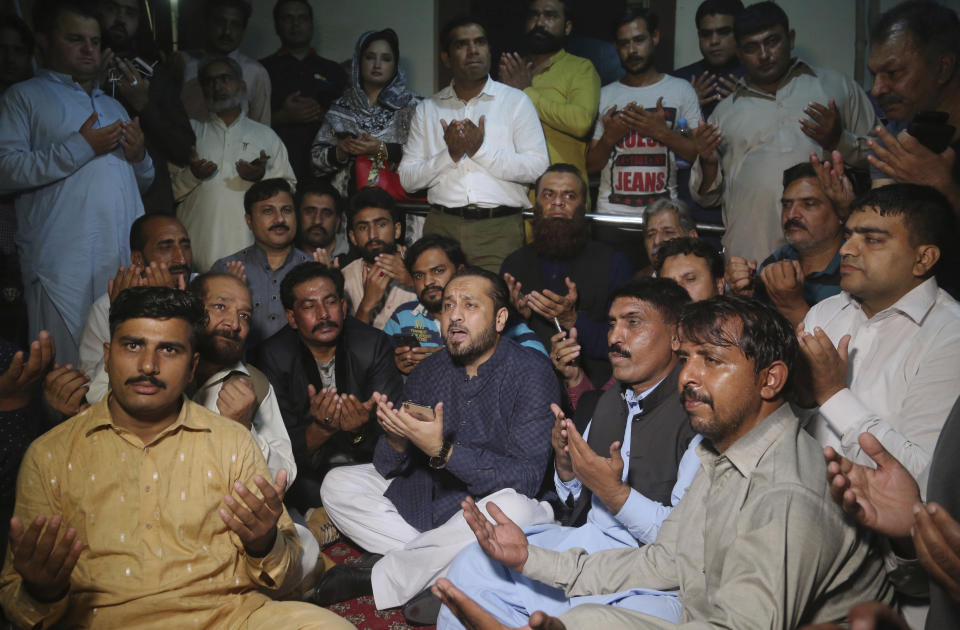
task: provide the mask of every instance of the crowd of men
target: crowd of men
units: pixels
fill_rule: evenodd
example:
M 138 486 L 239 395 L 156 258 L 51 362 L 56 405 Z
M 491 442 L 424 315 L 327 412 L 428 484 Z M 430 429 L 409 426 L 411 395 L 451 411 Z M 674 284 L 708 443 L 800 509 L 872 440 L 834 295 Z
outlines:
M 933 0 L 906 0 L 882 14 L 870 30 L 871 93 L 846 76 L 795 57 L 789 17 L 777 3 L 703 0 L 695 16 L 703 59 L 668 75 L 653 62 L 661 35 L 657 14 L 628 9 L 610 32 L 624 75 L 603 88 L 592 62 L 565 51 L 574 16 L 564 0 L 528 0 L 522 42 L 493 62 L 487 30 L 475 17 L 458 17 L 441 28 L 438 52 L 453 81 L 417 105 L 395 174 L 406 191 L 427 191 L 423 237 L 410 238 L 398 200 L 376 184 L 345 195 L 317 173 L 310 148 L 327 109 L 348 85 L 347 71 L 311 49 L 314 15 L 307 0 L 276 0 L 273 16 L 282 47 L 261 63 L 238 52 L 252 11 L 246 0 L 206 0 L 203 48 L 166 55 L 156 47 L 139 0 L 37 0 L 33 29 L 15 15 L 0 22 L 0 208 L 12 217 L 30 335 L 27 348 L 0 339 L 0 532 L 5 552 L 0 588 L 4 621 L 23 628 L 349 628 L 340 602 L 368 595 L 379 610 L 400 607 L 409 623 L 444 628 L 840 628 L 960 628 L 960 492 L 955 481 L 960 434 L 960 280 L 956 259 L 960 190 L 960 25 L 957 12 Z M 722 209 L 722 249 L 698 232 L 694 210 Z M 600 214 L 642 217 L 643 234 L 618 231 L 587 217 L 590 208 Z M 341 539 L 362 551 L 358 561 L 338 564 L 326 551 Z

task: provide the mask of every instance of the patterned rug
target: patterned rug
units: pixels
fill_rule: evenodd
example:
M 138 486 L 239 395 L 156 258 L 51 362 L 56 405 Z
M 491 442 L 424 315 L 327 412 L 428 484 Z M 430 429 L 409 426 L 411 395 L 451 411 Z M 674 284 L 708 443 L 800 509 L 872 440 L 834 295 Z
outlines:
M 406 621 L 400 609 L 377 610 L 372 596 L 364 596 L 329 606 L 327 608 L 352 623 L 360 630 L 408 630 L 412 628 Z M 337 564 L 350 564 L 356 562 L 363 553 L 348 542 L 340 541 L 323 550 Z M 434 630 L 436 626 L 418 626 L 417 630 Z

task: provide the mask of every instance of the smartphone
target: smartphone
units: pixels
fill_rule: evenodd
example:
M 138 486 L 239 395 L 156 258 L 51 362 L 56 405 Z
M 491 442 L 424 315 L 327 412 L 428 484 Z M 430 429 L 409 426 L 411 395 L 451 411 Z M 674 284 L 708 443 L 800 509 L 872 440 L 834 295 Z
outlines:
M 339 139 L 344 139 L 349 137 L 356 138 L 357 134 L 350 132 L 343 131 L 341 132 L 335 132 L 335 137 Z
M 393 336 L 397 347 L 408 347 L 413 348 L 420 347 L 420 343 L 415 335 L 407 333 L 398 334 Z
M 431 422 L 435 420 L 435 416 L 433 408 L 410 401 L 404 401 L 402 404 L 402 409 L 420 421 Z
M 907 132 L 914 137 L 924 146 L 933 152 L 938 154 L 944 151 L 950 144 L 956 130 L 954 126 L 947 124 L 949 117 L 948 112 L 936 111 L 920 111 L 914 118 L 907 128 Z

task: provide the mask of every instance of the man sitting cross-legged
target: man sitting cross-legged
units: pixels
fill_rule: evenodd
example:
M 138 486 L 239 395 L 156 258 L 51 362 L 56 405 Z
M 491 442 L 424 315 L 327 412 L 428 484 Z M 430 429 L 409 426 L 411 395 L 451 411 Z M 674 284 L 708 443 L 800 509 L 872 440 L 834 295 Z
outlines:
M 330 612 L 299 602 L 274 602 L 261 589 L 275 590 L 299 570 L 300 544 L 282 504 L 287 472 L 281 470 L 272 484 L 264 460 L 247 429 L 184 398 L 183 393 L 197 366 L 197 336 L 203 331 L 204 307 L 188 293 L 164 287 L 133 287 L 122 292 L 110 307 L 111 342 L 104 347 L 111 388 L 108 398 L 51 430 L 31 445 L 20 469 L 15 515 L 11 522 L 11 545 L 0 581 L 0 601 L 8 618 L 21 627 L 150 628 L 351 628 L 349 623 Z
M 698 443 L 677 394 L 678 359 L 674 351 L 680 310 L 691 298 L 672 279 L 644 278 L 629 282 L 614 291 L 609 312 L 608 346 L 617 385 L 607 389 L 598 402 L 582 438 L 574 423 L 566 420 L 558 407 L 554 409 L 557 420 L 553 430 L 556 492 L 574 509 L 569 522 L 581 527 L 540 526 L 526 530 L 531 544 L 558 551 L 580 546 L 590 552 L 643 545 L 654 541 L 660 524 L 683 494 L 700 465 L 694 449 L 687 447 Z M 583 598 L 570 599 L 560 590 L 536 583 L 502 565 L 485 559 L 483 550 L 474 544 L 456 558 L 447 577 L 508 625 L 523 625 L 534 610 L 556 611 L 582 602 Z M 660 597 L 665 616 L 677 616 L 680 607 L 675 596 Z M 444 609 L 436 625 L 440 628 L 461 627 L 448 609 Z M 599 600 L 612 603 L 619 596 Z
M 680 393 L 692 426 L 705 437 L 697 449 L 701 466 L 682 500 L 662 524 L 656 541 L 643 547 L 591 552 L 580 548 L 559 552 L 529 545 L 521 529 L 494 508 L 489 508 L 497 523 L 492 525 L 471 501 L 464 501 L 465 517 L 490 558 L 546 586 L 562 589 L 567 598 L 621 592 L 620 606 L 585 603 L 571 608 L 568 603 L 545 613 L 560 616 L 550 627 L 587 628 L 687 628 L 790 629 L 807 622 L 842 620 L 853 603 L 866 599 L 891 600 L 892 594 L 880 556 L 831 500 L 820 445 L 803 430 L 783 395 L 798 346 L 792 326 L 773 308 L 739 298 L 719 297 L 686 305 L 680 319 Z M 495 628 L 503 627 L 446 580 L 440 580 L 434 590 L 468 627 Z M 661 600 L 664 591 L 676 593 L 683 612 L 670 621 L 641 611 Z M 531 622 L 543 625 L 541 615 Z
M 359 566 L 340 565 L 327 573 L 319 584 L 315 601 L 322 604 L 373 593 L 378 609 L 397 606 L 411 599 L 446 571 L 454 556 L 474 540 L 460 514 L 460 502 L 468 495 L 497 499 L 511 516 L 526 526 L 553 521 L 553 511 L 548 504 L 531 499 L 543 480 L 551 448 L 550 432 L 554 419 L 549 406 L 559 401 L 559 387 L 549 365 L 539 354 L 501 336 L 507 317 L 508 291 L 501 277 L 474 266 L 461 269 L 445 286 L 441 322 L 445 347 L 422 361 L 405 382 L 403 398 L 416 406 L 395 408 L 380 397 L 377 416 L 385 432 L 377 444 L 372 464 L 337 468 L 326 474 L 321 491 L 324 506 L 337 528 L 369 552 L 385 555 L 371 566 L 373 559 Z

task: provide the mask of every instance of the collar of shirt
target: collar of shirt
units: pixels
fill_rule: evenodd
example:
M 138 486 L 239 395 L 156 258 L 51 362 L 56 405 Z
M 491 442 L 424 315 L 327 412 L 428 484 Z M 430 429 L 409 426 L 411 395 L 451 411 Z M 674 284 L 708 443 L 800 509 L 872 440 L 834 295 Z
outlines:
M 232 129 L 237 127 L 247 116 L 245 108 L 241 107 L 241 111 L 238 117 L 228 126 L 224 122 L 217 113 L 209 112 L 207 122 L 215 126 L 218 126 L 224 129 Z
M 204 390 L 214 386 L 224 381 L 232 375 L 238 373 L 248 376 L 250 376 L 249 370 L 242 361 L 238 361 L 237 363 L 229 368 L 221 370 L 217 372 L 207 379 L 205 383 L 200 387 L 198 391 Z
M 772 262 L 776 262 L 784 260 L 801 260 L 799 253 L 792 245 L 788 244 L 775 251 L 771 256 Z M 841 262 L 841 257 L 838 249 L 835 255 L 823 270 L 809 274 L 805 277 L 812 278 L 827 275 L 834 275 L 838 273 Z
M 764 455 L 786 429 L 791 420 L 797 421 L 788 403 L 784 403 L 763 419 L 745 435 L 740 438 L 723 453 L 718 453 L 708 439 L 703 441 L 695 448 L 702 464 L 712 478 L 715 471 L 726 459 L 745 479 L 755 470 Z
M 297 250 L 291 243 L 288 253 L 280 267 L 275 270 L 270 266 L 266 253 L 261 247 L 256 244 L 250 246 L 243 250 L 243 257 L 255 264 L 262 267 L 269 272 L 278 271 L 283 269 L 290 265 L 294 257 Z
M 438 319 L 431 314 L 423 303 L 417 301 L 416 306 L 410 310 L 411 314 L 414 316 L 420 316 L 432 321 Z
M 936 301 L 938 292 L 938 285 L 935 278 L 931 277 L 926 280 L 903 296 L 895 303 L 889 307 L 875 314 L 870 320 L 876 321 L 899 313 L 907 316 L 919 326 Z M 862 305 L 847 292 L 843 290 L 842 295 L 845 303 L 842 309 L 853 308 L 862 311 Z
M 494 80 L 488 75 L 486 82 L 478 95 L 471 100 L 484 98 L 491 99 L 495 98 L 501 90 L 501 84 Z M 438 93 L 438 98 L 442 100 L 459 99 L 454 88 L 455 82 L 453 79 L 450 84 Z
M 569 54 L 562 48 L 550 57 L 546 64 L 534 74 L 541 74 L 546 72 L 552 67 L 561 61 Z
M 779 83 L 777 89 L 779 91 L 784 86 L 788 84 L 798 74 L 805 73 L 817 76 L 815 69 L 804 61 L 798 58 L 794 58 L 790 66 Z M 752 86 L 748 82 L 748 75 L 744 74 L 738 81 L 734 93 L 734 99 L 747 95 L 758 96 L 768 98 L 775 98 L 776 95 L 758 89 Z
M 628 405 L 634 407 L 638 405 L 643 400 L 653 392 L 662 383 L 664 379 L 662 379 L 657 384 L 638 394 L 629 386 L 625 387 L 624 393 L 624 397 Z
M 86 427 L 83 432 L 85 437 L 91 437 L 104 430 L 112 429 L 119 435 L 130 434 L 129 431 L 115 424 L 109 409 L 110 394 L 94 405 L 86 412 L 87 416 L 84 420 Z M 177 420 L 159 434 L 148 444 L 144 444 L 145 447 L 155 443 L 181 428 L 198 431 L 208 431 L 212 430 L 197 414 L 193 413 L 193 406 L 199 407 L 185 396 L 181 396 L 181 408 Z
M 46 68 L 40 68 L 36 74 L 37 77 L 44 78 L 55 83 L 58 83 L 75 90 L 85 91 L 81 85 L 73 79 L 71 75 L 54 71 Z M 94 97 L 105 94 L 96 83 L 89 96 Z

